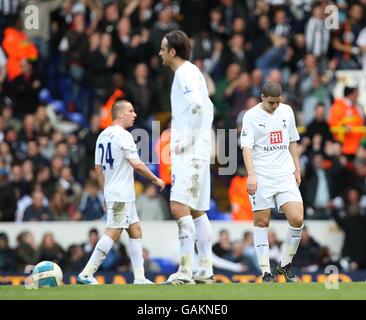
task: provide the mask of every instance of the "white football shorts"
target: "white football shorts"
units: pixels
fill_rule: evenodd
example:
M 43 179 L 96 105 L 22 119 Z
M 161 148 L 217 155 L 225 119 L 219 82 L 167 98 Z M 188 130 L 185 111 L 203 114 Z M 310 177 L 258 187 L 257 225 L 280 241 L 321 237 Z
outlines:
M 128 229 L 130 225 L 140 221 L 139 220 L 135 204 L 135 201 L 131 202 L 108 202 L 107 205 L 107 225 L 106 223 L 107 228 Z
M 172 185 L 171 189 L 170 200 L 185 204 L 186 205 L 195 210 L 202 211 L 207 211 L 210 207 L 210 192 L 211 188 L 210 169 L 210 162 L 196 159 L 194 160 L 187 160 L 183 162 L 172 162 Z
M 263 210 L 265 209 L 278 207 L 277 208 L 279 212 L 283 212 L 280 208 L 282 205 L 288 202 L 302 202 L 302 198 L 298 187 L 296 181 L 294 174 L 290 174 L 290 175 L 279 178 L 267 178 L 262 176 L 256 175 L 257 183 L 257 190 L 254 196 L 250 196 L 250 199 L 253 211 Z

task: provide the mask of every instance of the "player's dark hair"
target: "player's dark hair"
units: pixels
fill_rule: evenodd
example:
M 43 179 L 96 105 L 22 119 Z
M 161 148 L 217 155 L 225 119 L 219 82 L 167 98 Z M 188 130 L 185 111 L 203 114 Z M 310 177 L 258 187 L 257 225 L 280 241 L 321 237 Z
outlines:
M 264 97 L 278 97 L 282 95 L 282 90 L 281 85 L 277 82 L 271 81 L 267 81 L 264 85 L 262 89 L 262 93 Z
M 166 40 L 167 38 L 168 46 L 168 50 L 173 49 L 175 49 L 176 53 L 176 55 L 185 60 L 189 60 L 190 59 L 192 47 L 190 41 L 188 37 L 184 32 L 179 30 L 175 30 L 170 32 L 165 35 Z
M 111 112 L 112 120 L 115 120 L 117 117 L 117 113 L 123 109 L 126 105 L 130 103 L 129 101 L 125 100 L 117 100 L 113 105 L 111 109 Z

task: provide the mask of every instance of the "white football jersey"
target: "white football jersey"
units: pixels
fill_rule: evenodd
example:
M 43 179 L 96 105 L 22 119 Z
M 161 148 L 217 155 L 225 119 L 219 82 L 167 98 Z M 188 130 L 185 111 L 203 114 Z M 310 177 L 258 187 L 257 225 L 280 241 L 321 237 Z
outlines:
M 171 137 L 172 159 L 188 157 L 192 159 L 210 160 L 211 150 L 211 130 L 213 118 L 213 104 L 209 97 L 207 86 L 204 76 L 196 66 L 188 61 L 186 61 L 176 70 L 171 90 L 172 125 L 171 132 Z M 189 141 L 187 150 L 181 155 L 176 155 L 174 151 L 174 147 L 178 141 L 181 144 Z M 202 106 L 199 110 L 191 107 L 196 105 Z M 196 130 L 191 130 L 193 126 Z M 193 145 L 189 142 L 193 141 Z
M 294 114 L 292 108 L 288 105 L 280 103 L 277 109 L 271 114 L 263 110 L 260 103 L 248 110 L 243 117 L 241 137 L 241 148 L 247 147 L 252 150 L 252 156 L 255 173 L 262 176 L 272 178 L 285 176 L 295 171 L 295 166 L 291 155 L 288 148 L 290 142 L 299 141 L 299 135 L 296 126 Z
M 118 201 L 119 202 L 130 202 L 135 201 L 134 179 L 133 175 L 134 171 L 127 159 L 132 159 L 139 158 L 137 151 L 136 145 L 130 132 L 117 125 L 111 126 L 102 131 L 98 137 L 96 144 L 95 157 L 95 164 L 102 166 L 105 181 L 104 186 L 104 195 L 106 202 Z

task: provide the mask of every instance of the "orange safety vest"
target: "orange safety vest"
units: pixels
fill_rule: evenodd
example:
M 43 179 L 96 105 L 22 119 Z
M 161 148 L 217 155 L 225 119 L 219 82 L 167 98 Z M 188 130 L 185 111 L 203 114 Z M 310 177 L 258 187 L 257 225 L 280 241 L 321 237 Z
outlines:
M 14 28 L 9 27 L 4 30 L 4 39 L 2 43 L 3 48 L 8 57 L 7 64 L 7 72 L 9 80 L 11 81 L 15 78 L 21 74 L 21 69 L 20 64 L 21 60 L 25 59 L 35 61 L 38 57 L 38 52 L 37 48 L 28 38 L 26 34 Z
M 120 89 L 115 89 L 113 93 L 109 98 L 105 104 L 100 107 L 100 116 L 101 128 L 104 129 L 111 125 L 112 123 L 112 119 L 111 110 L 114 103 L 118 100 L 124 99 L 125 97 L 125 93 Z
M 247 185 L 247 176 L 235 176 L 231 181 L 230 186 L 228 192 L 230 205 L 231 205 L 232 220 L 253 220 L 253 213 L 248 193 L 246 189 Z
M 154 150 L 158 156 L 159 164 L 159 175 L 162 180 L 168 185 L 172 184 L 171 183 L 171 161 L 170 148 L 171 134 L 170 129 L 167 129 L 162 132 L 160 137 L 158 141 L 156 142 Z
M 344 99 L 336 99 L 330 109 L 328 119 L 328 123 L 330 127 L 346 126 L 351 128 L 364 125 L 364 121 L 363 116 L 356 106 L 351 106 L 346 103 Z M 354 155 L 358 148 L 363 137 L 363 134 L 359 132 L 351 132 L 339 133 L 335 133 L 334 138 L 338 141 L 342 143 L 342 153 L 346 155 Z

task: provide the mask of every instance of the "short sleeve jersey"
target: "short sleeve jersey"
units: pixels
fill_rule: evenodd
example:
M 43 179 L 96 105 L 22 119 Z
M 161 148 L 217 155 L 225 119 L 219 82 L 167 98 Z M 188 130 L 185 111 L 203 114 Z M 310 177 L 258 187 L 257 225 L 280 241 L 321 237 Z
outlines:
M 199 69 L 193 64 L 188 61 L 186 61 L 176 70 L 171 90 L 172 125 L 171 132 L 171 147 L 173 149 L 177 141 L 183 140 L 186 135 L 192 135 L 190 124 L 192 120 L 192 113 L 195 110 L 189 107 L 196 105 L 202 106 L 200 116 L 202 119 L 201 126 L 197 128 L 193 135 L 194 143 L 193 148 L 188 149 L 189 155 L 193 158 L 205 160 L 210 160 L 211 152 L 211 130 L 213 118 L 213 104 L 209 97 L 206 81 Z M 172 152 L 172 161 L 179 156 Z
M 289 151 L 289 146 L 290 142 L 299 141 L 299 135 L 296 126 L 294 114 L 292 108 L 288 105 L 281 103 L 272 115 L 264 110 L 263 110 L 260 103 L 246 112 L 243 116 L 241 138 L 241 148 L 247 147 L 252 150 L 252 156 L 255 173 L 264 177 L 273 178 L 284 176 L 294 172 L 295 170 L 293 159 Z
M 98 137 L 96 144 L 95 157 L 95 165 L 101 165 L 103 172 L 105 182 L 104 185 L 104 195 L 107 202 L 117 201 L 122 202 L 130 202 L 135 201 L 135 196 L 133 170 L 132 166 L 128 161 L 128 159 L 132 159 L 139 158 L 137 151 L 136 145 L 131 134 L 126 130 L 119 126 L 115 125 L 116 126 L 111 126 L 102 131 Z

